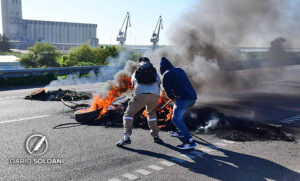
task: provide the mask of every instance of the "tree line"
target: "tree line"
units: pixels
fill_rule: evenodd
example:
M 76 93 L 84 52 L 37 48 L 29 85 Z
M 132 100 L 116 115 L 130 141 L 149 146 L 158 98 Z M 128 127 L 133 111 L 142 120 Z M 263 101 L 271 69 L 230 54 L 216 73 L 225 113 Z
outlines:
M 87 66 L 108 65 L 108 58 L 117 58 L 119 55 L 119 53 L 124 50 L 120 47 L 114 46 L 107 46 L 105 47 L 101 46 L 93 48 L 86 44 L 73 48 L 69 51 L 67 55 L 63 55 L 58 51 L 56 47 L 50 44 L 42 42 L 38 42 L 33 46 L 28 48 L 28 53 L 21 56 L 20 61 L 21 65 L 27 68 L 35 68 L 58 67 L 62 67 L 83 66 Z M 131 50 L 125 50 L 128 51 L 127 57 L 123 57 L 128 60 L 130 59 L 135 61 L 142 55 Z

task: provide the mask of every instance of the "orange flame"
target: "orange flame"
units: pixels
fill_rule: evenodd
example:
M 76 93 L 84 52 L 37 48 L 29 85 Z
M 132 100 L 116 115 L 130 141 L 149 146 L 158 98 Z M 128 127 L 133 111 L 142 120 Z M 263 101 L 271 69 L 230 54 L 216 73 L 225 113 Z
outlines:
M 43 91 L 47 92 L 48 90 L 48 88 L 44 87 L 46 88 L 42 88 L 38 90 L 33 92 L 35 94 L 39 93 Z
M 101 118 L 108 110 L 107 109 L 115 100 L 116 98 L 120 96 L 128 90 L 133 90 L 133 87 L 131 83 L 131 78 L 125 75 L 121 75 L 114 83 L 114 85 L 105 96 L 95 95 L 91 104 L 91 107 L 87 109 L 79 110 L 79 112 L 88 112 L 92 111 L 99 110 L 101 109 L 100 113 L 97 119 Z M 162 125 L 161 125 L 157 127 L 161 128 L 165 127 L 167 122 L 170 121 L 171 117 L 172 117 L 173 111 L 172 107 L 168 105 L 163 109 L 159 109 L 169 100 L 166 96 L 165 92 L 163 91 L 158 101 L 157 105 L 157 112 L 158 114 L 163 113 L 163 114 L 167 111 L 169 112 L 168 113 L 163 121 Z M 146 110 L 143 113 L 144 116 L 147 117 Z
M 121 75 L 120 79 L 116 79 L 118 80 L 114 82 L 114 85 L 108 93 L 104 96 L 97 95 L 93 96 L 93 100 L 91 104 L 91 107 L 87 109 L 80 110 L 80 112 L 88 112 L 100 109 L 102 109 L 97 119 L 98 119 L 107 112 L 107 107 L 111 105 L 115 100 L 115 99 L 128 90 L 132 90 L 133 88 L 132 84 L 131 83 L 131 78 L 123 74 L 124 75 Z
M 167 110 L 168 110 L 168 114 L 167 115 L 165 120 L 164 118 L 164 122 L 167 123 L 172 117 L 173 112 L 173 108 L 169 105 L 167 105 L 164 109 L 160 110 L 159 108 L 168 102 L 169 99 L 167 97 L 165 91 L 162 91 L 162 93 L 159 99 L 158 104 L 159 106 L 158 111 L 163 113 L 164 112 Z M 164 124 L 160 126 L 157 127 L 162 128 L 166 126 L 165 124 Z
M 144 117 L 148 118 L 147 117 L 146 111 L 145 109 L 143 113 Z
M 165 90 L 163 90 L 158 102 L 158 104 L 164 104 L 169 101 L 169 99 L 166 95 Z
M 168 111 L 168 115 L 167 113 L 165 120 L 164 118 L 163 123 L 164 121 L 163 125 L 157 126 L 160 128 L 162 128 L 166 126 L 164 123 L 167 123 L 171 119 L 173 112 L 173 108 L 169 105 L 168 105 L 163 109 L 159 109 L 167 103 L 169 99 L 166 96 L 166 95 L 165 91 L 162 91 L 162 94 L 161 94 L 157 104 L 157 108 L 156 111 L 158 114 L 165 113 L 167 111 Z M 143 114 L 147 119 L 146 109 L 143 113 Z

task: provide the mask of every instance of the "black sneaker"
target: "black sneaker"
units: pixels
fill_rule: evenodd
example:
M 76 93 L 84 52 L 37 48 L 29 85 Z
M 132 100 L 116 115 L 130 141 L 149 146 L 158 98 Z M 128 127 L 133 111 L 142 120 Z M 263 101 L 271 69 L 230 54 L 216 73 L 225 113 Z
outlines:
M 130 138 L 126 139 L 122 138 L 124 139 L 121 139 L 118 143 L 117 141 L 116 146 L 120 146 L 119 147 L 129 144 L 131 144 L 131 139 Z
M 182 136 L 180 132 L 176 131 L 169 131 L 170 136 L 173 137 L 183 138 L 184 137 L 183 134 Z
M 182 144 L 177 146 L 177 148 L 182 149 L 180 150 L 184 150 L 195 149 L 197 145 L 195 142 L 196 141 L 188 142 L 188 141 Z
M 163 142 L 158 136 L 154 136 L 154 143 L 163 143 Z

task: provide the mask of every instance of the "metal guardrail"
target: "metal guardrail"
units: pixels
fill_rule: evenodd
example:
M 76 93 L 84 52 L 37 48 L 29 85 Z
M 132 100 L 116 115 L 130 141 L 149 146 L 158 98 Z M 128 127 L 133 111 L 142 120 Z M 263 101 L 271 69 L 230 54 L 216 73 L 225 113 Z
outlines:
M 88 73 L 92 71 L 96 72 L 96 73 L 101 71 L 101 69 L 109 69 L 116 70 L 120 70 L 125 66 L 91 66 L 87 67 L 75 67 L 55 68 L 48 68 L 42 69 L 38 68 L 30 69 L 25 69 L 5 70 L 0 70 L 0 77 L 16 77 L 33 76 L 37 76 L 50 74 L 59 75 L 66 75 L 70 74 L 79 73 L 83 74 Z

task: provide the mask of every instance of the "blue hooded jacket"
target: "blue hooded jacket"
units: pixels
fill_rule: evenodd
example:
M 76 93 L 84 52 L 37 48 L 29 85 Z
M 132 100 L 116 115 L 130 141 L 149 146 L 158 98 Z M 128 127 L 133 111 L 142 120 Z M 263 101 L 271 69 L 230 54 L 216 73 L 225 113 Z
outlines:
M 166 92 L 167 96 L 171 99 L 177 98 L 175 99 L 179 100 L 195 100 L 197 99 L 197 95 L 192 85 L 183 69 L 174 67 L 167 58 L 163 57 L 162 58 L 160 64 L 160 72 L 163 76 L 163 86 Z

